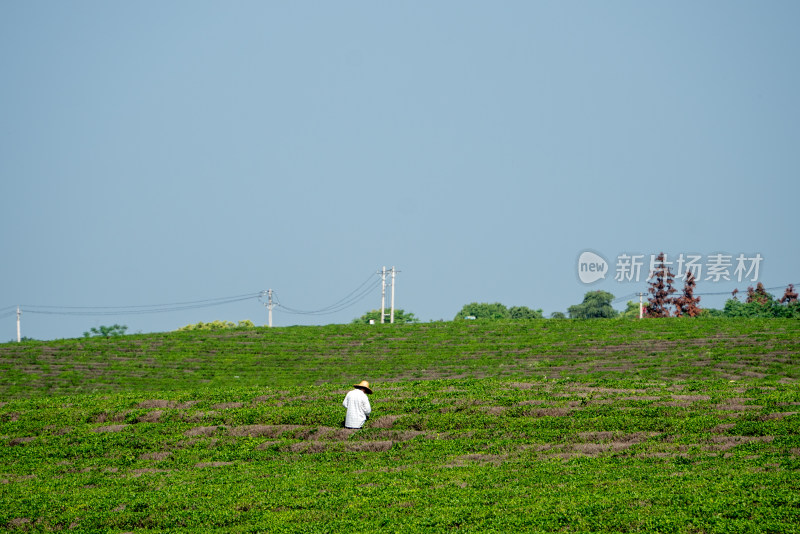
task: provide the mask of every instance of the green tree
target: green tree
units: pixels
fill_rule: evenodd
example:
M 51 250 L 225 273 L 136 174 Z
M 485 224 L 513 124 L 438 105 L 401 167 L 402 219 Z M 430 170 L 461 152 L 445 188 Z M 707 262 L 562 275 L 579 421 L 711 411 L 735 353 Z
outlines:
M 508 319 L 511 317 L 508 308 L 504 305 L 500 303 L 480 303 L 474 302 L 469 304 L 464 305 L 455 317 L 455 320 L 461 320 L 471 316 L 476 319 L 491 320 L 497 320 Z
M 608 318 L 613 318 L 617 316 L 618 312 L 612 307 L 611 302 L 614 298 L 613 294 L 603 291 L 592 291 L 586 293 L 581 304 L 574 305 L 569 307 L 568 311 L 570 318 L 577 319 Z
M 553 319 L 565 319 L 568 317 L 563 312 L 557 311 L 552 313 L 551 312 L 550 318 Z
M 524 306 L 513 306 L 508 309 L 510 318 L 516 320 L 540 319 L 543 318 L 543 311 L 540 309 L 534 310 L 528 307 Z
M 793 285 L 788 287 L 782 299 L 778 300 L 764 288 L 762 283 L 758 283 L 755 290 L 752 286 L 748 288 L 746 302 L 740 302 L 736 297 L 737 290 L 733 293 L 733 297 L 727 301 L 723 310 L 724 315 L 728 317 L 771 318 L 800 318 L 800 304 L 797 300 L 790 298 L 793 292 Z M 787 293 L 790 297 L 786 298 Z
M 405 311 L 401 309 L 395 309 L 394 314 L 394 324 L 409 324 L 418 323 L 419 319 L 415 317 L 413 313 Z M 353 320 L 351 324 L 370 324 L 371 319 L 376 324 L 380 324 L 380 310 L 371 310 L 360 317 Z M 389 311 L 387 308 L 384 324 L 388 324 L 390 320 L 388 315 Z
M 729 299 L 724 305 L 723 312 L 726 317 L 768 318 L 775 316 L 772 307 L 769 303 L 755 302 L 741 302 L 736 299 Z
M 97 336 L 106 338 L 124 335 L 128 327 L 124 325 L 115 324 L 110 326 L 91 327 L 89 331 L 84 332 L 82 336 L 86 337 Z
M 628 301 L 626 305 L 626 309 L 620 313 L 619 318 L 629 318 L 633 319 L 634 318 L 639 319 L 639 303 L 634 301 Z

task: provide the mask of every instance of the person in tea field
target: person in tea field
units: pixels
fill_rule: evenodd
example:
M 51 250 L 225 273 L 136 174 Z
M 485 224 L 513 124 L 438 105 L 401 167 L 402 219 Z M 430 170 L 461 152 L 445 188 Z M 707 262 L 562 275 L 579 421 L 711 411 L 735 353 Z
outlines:
M 364 380 L 357 384 L 353 385 L 354 389 L 347 393 L 342 404 L 347 410 L 344 424 L 345 428 L 352 429 L 360 429 L 368 418 L 371 412 L 371 406 L 367 395 L 373 394 L 368 381 Z

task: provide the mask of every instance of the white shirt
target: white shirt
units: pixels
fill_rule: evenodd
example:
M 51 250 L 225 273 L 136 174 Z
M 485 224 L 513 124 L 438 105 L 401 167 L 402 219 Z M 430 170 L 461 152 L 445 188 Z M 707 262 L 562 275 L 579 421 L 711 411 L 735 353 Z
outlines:
M 345 426 L 349 428 L 361 428 L 371 411 L 371 406 L 366 393 L 362 390 L 357 388 L 350 391 L 343 400 L 343 405 L 347 410 L 345 421 Z

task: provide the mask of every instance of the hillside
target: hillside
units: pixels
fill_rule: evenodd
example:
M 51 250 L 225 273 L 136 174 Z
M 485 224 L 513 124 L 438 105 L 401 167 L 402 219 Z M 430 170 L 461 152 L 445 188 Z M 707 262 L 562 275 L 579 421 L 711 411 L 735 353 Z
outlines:
M 23 532 L 429 532 L 800 532 L 800 370 L 798 322 L 789 320 L 535 321 L 528 323 L 436 323 L 395 327 L 339 326 L 173 333 L 0 345 L 0 529 Z M 373 382 L 372 417 L 360 431 L 342 429 L 342 399 L 352 383 L 365 378 Z
M 800 378 L 796 355 L 800 353 L 800 320 L 673 319 L 637 321 L 603 320 L 545 320 L 502 323 L 446 322 L 411 325 L 346 325 L 181 332 L 101 338 L 86 338 L 44 342 L 8 343 L 0 345 L 0 398 L 11 398 L 43 395 L 142 390 L 150 391 L 241 386 L 286 386 L 329 383 L 346 384 L 358 377 L 376 381 L 425 380 L 443 378 L 519 377 L 597 379 L 753 379 L 793 382 Z

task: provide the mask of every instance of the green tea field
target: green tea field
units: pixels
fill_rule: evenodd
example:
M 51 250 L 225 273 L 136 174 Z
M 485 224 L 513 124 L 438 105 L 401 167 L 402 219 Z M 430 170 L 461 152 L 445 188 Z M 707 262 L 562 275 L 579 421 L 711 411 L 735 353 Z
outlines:
M 793 320 L 544 320 L 508 323 L 457 322 L 386 326 L 352 325 L 153 334 L 0 345 L 0 527 L 12 532 L 516 532 L 800 532 L 800 322 Z M 344 430 L 342 400 L 352 384 L 364 379 L 373 383 L 372 416 L 361 431 Z

